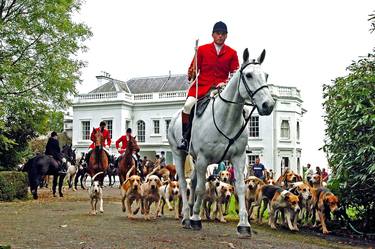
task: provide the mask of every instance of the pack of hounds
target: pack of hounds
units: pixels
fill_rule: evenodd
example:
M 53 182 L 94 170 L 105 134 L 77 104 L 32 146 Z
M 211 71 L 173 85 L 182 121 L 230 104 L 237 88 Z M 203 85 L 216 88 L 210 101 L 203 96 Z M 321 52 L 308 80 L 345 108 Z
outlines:
M 254 176 L 250 176 L 245 179 L 246 191 L 245 199 L 249 220 L 255 219 L 260 224 L 266 209 L 268 210 L 268 225 L 275 230 L 278 226 L 286 226 L 292 231 L 298 231 L 302 224 L 317 227 L 319 222 L 324 235 L 329 233 L 325 222 L 338 210 L 339 199 L 328 189 L 324 187 L 320 175 L 316 174 L 306 181 L 302 181 L 302 177 L 287 168 L 282 175 L 276 180 L 269 178 L 262 180 Z M 145 220 L 156 219 L 164 214 L 165 203 L 169 210 L 174 212 L 174 218 L 178 220 L 181 216 L 181 201 L 178 181 L 172 177 L 159 176 L 152 172 L 144 178 L 137 175 L 127 175 L 125 180 L 120 187 L 122 205 L 122 209 L 129 219 L 134 219 L 140 210 Z M 216 175 L 209 175 L 206 180 L 205 192 L 200 215 L 202 220 L 216 220 L 222 222 L 226 222 L 225 216 L 228 212 L 231 196 L 235 197 L 237 207 L 236 191 L 233 183 L 230 182 L 230 172 L 225 170 Z M 91 214 L 97 214 L 96 203 L 100 202 L 100 212 L 103 212 L 103 192 L 98 182 L 93 180 L 89 190 L 92 207 Z M 187 192 L 190 205 L 193 206 L 193 197 L 189 196 L 192 185 L 189 177 L 187 181 L 188 185 Z M 153 206 L 154 211 L 150 212 Z

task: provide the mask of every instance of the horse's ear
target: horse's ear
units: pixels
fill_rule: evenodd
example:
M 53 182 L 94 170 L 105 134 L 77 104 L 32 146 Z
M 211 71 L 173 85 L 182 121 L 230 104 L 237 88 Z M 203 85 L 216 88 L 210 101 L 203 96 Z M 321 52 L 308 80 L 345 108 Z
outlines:
M 249 53 L 248 48 L 246 48 L 243 53 L 243 62 L 247 62 L 249 58 Z
M 262 63 L 264 60 L 266 54 L 266 50 L 264 48 L 261 54 L 258 58 L 257 60 L 259 64 L 263 64 Z
M 136 136 L 134 136 L 135 141 L 136 140 Z

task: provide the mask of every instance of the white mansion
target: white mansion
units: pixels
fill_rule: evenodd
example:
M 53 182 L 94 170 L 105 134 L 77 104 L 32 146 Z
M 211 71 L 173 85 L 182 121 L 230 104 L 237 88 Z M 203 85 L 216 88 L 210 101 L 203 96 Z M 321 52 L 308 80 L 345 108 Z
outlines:
M 125 131 L 129 127 L 133 129 L 133 134 L 137 136 L 137 140 L 141 148 L 141 157 L 146 156 L 151 160 L 162 151 L 166 151 L 166 159 L 168 163 L 173 161 L 168 141 L 166 137 L 170 120 L 178 110 L 182 108 L 185 100 L 188 83 L 186 75 L 170 75 L 166 76 L 134 78 L 125 82 L 113 79 L 107 76 L 97 76 L 99 87 L 86 94 L 80 94 L 75 97 L 73 103 L 73 111 L 72 142 L 78 153 L 86 151 L 91 142 L 90 135 L 93 127 L 98 127 L 101 120 L 107 121 L 107 126 L 112 136 L 112 142 L 111 149 L 113 153 L 118 153 L 115 149 L 115 142 Z M 276 103 L 273 113 L 269 116 L 260 116 L 255 112 L 249 123 L 249 135 L 247 153 L 248 164 L 253 163 L 258 155 L 266 168 L 271 169 L 279 175 L 283 167 L 288 166 L 301 173 L 302 168 L 300 164 L 301 153 L 300 132 L 303 114 L 307 111 L 302 108 L 302 103 L 300 91 L 294 87 L 287 87 L 270 85 L 270 89 Z

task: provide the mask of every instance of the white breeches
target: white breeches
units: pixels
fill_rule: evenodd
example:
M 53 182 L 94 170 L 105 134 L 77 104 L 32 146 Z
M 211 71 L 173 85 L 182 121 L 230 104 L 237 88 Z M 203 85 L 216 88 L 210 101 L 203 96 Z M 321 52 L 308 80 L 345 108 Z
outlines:
M 197 102 L 195 97 L 189 96 L 186 101 L 183 108 L 183 112 L 186 114 L 190 114 L 192 109 L 192 108 L 196 102 Z

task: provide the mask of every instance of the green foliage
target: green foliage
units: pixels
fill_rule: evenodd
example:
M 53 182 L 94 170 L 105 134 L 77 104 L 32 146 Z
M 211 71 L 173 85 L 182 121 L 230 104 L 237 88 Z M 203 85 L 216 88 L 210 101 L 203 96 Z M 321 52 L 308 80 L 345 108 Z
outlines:
M 338 194 L 341 200 L 341 204 L 347 207 L 356 207 L 356 214 L 359 219 L 363 220 L 363 229 L 375 228 L 375 118 L 375 54 L 370 54 L 352 63 L 348 68 L 349 76 L 336 78 L 331 85 L 324 85 L 323 89 L 324 95 L 324 107 L 326 112 L 325 121 L 327 126 L 326 133 L 327 138 L 324 148 L 328 156 L 328 160 L 333 174 L 333 178 L 329 184 L 334 192 Z
M 23 172 L 9 171 L 4 171 L 0 172 L 0 201 L 11 201 L 15 199 L 23 199 L 27 198 L 28 190 L 28 180 L 27 173 Z
M 79 11 L 81 6 L 81 0 L 68 0 L 64 1 L 48 0 L 25 0 L 21 1 L 9 0 L 0 0 L 0 35 L 1 39 L 0 46 L 0 168 L 12 168 L 24 157 L 30 139 L 53 130 L 61 132 L 63 128 L 63 113 L 55 111 L 70 105 L 67 96 L 76 94 L 76 84 L 79 83 L 80 70 L 85 63 L 75 57 L 78 53 L 86 50 L 83 42 L 91 36 L 91 32 L 86 25 L 72 21 L 72 15 Z

